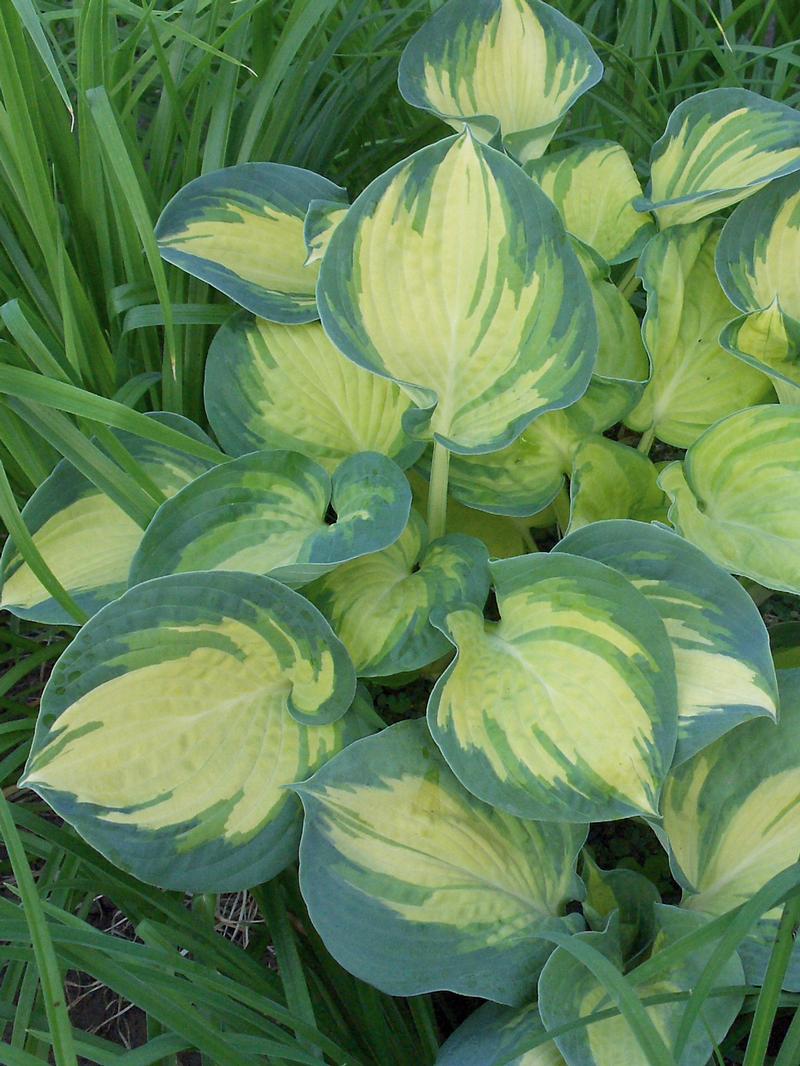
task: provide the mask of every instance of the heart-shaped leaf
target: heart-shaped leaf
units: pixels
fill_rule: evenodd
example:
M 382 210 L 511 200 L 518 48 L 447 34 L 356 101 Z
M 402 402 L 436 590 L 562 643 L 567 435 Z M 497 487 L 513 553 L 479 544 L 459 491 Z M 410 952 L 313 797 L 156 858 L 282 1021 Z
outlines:
M 587 828 L 581 826 L 520 820 L 481 803 L 458 783 L 433 744 L 422 720 L 402 722 L 353 745 L 298 789 L 306 812 L 300 855 L 300 883 L 312 920 L 332 955 L 350 972 L 390 994 L 408 996 L 439 988 L 516 1004 L 529 996 L 551 946 L 536 937 L 541 930 L 570 931 L 576 918 L 563 916 L 566 903 L 582 893 L 574 868 Z
M 672 643 L 678 686 L 678 740 L 674 763 L 682 762 L 743 721 L 756 716 L 777 717 L 777 687 L 767 631 L 754 602 L 738 582 L 694 546 L 664 528 L 630 521 L 596 522 L 565 538 L 556 550 L 595 559 L 621 572 L 653 605 L 662 619 Z
M 163 258 L 211 285 L 248 310 L 264 318 L 282 323 L 304 323 L 318 318 L 314 296 L 319 267 L 305 265 L 307 253 L 303 230 L 309 203 L 319 199 L 346 204 L 345 191 L 319 175 L 300 168 L 276 163 L 250 162 L 205 174 L 188 183 L 173 197 L 160 216 L 155 232 Z
M 400 539 L 388 548 L 342 565 L 307 588 L 304 593 L 319 608 L 347 649 L 360 677 L 385 676 L 418 669 L 445 655 L 452 647 L 442 633 L 428 623 L 432 608 L 470 602 L 481 609 L 488 595 L 490 580 L 486 547 L 477 539 L 453 533 L 429 543 L 425 524 L 414 510 Z
M 795 109 L 745 89 L 721 88 L 698 93 L 679 104 L 671 114 L 664 134 L 653 146 L 651 154 L 651 177 L 645 198 L 637 204 L 640 210 L 653 210 L 662 228 L 700 219 L 757 192 L 767 182 L 800 169 L 800 115 Z
M 347 457 L 365 450 L 391 456 L 402 468 L 417 460 L 425 443 L 409 439 L 403 428 L 403 417 L 411 403 L 395 383 L 369 373 L 343 357 L 316 322 L 302 326 L 283 326 L 244 313 L 233 316 L 218 331 L 209 350 L 205 374 L 205 406 L 211 427 L 227 452 L 233 456 L 267 448 L 294 450 L 320 462 L 330 473 Z
M 64 459 L 29 499 L 21 514 L 36 546 L 51 570 L 80 607 L 90 616 L 126 590 L 131 562 L 144 534 L 139 524 Z M 1 607 L 22 618 L 53 625 L 75 625 L 74 619 L 49 595 L 8 539 L 0 557 Z M 211 462 L 123 431 L 112 431 L 162 493 L 169 497 L 212 466 Z M 175 414 L 157 413 L 150 417 L 211 447 L 210 439 L 192 422 Z
M 661 472 L 659 482 L 672 501 L 668 518 L 676 529 L 726 570 L 752 579 L 768 587 L 800 594 L 800 406 L 764 405 L 741 411 L 712 426 L 689 448 L 683 463 L 672 463 Z
M 434 619 L 458 649 L 458 656 L 440 679 L 430 697 L 427 713 L 431 732 L 457 776 L 476 796 L 522 817 L 574 821 L 608 820 L 657 810 L 659 790 L 674 753 L 677 720 L 674 666 L 669 640 L 656 610 L 623 576 L 595 561 L 554 554 L 529 556 L 492 563 L 500 623 L 487 623 L 479 610 L 464 607 Z
M 296 588 L 331 570 L 339 564 L 382 549 L 395 542 L 407 524 L 411 502 L 411 489 L 399 468 L 390 459 L 372 452 L 352 456 L 342 463 L 331 478 L 319 464 L 298 453 L 274 451 L 251 453 L 218 467 L 198 478 L 160 508 L 146 531 L 131 568 L 131 584 L 168 574 L 201 570 L 229 570 L 268 575 Z M 336 521 L 326 522 L 329 507 L 334 509 Z
M 430 425 L 437 440 L 455 452 L 468 453 L 495 450 L 511 443 L 538 414 L 567 406 L 582 395 L 590 381 L 597 345 L 591 295 L 556 210 L 541 190 L 506 156 L 480 144 L 467 133 L 425 147 L 377 179 L 361 194 L 333 234 L 321 267 L 317 296 L 323 327 L 337 346 L 350 359 L 376 374 L 396 380 L 419 408 L 416 421 L 420 434 Z
M 131 590 L 90 619 L 56 665 L 44 694 L 32 750 L 23 781 L 111 861 L 146 881 L 166 887 L 198 892 L 243 889 L 275 875 L 296 856 L 301 807 L 285 786 L 309 774 L 351 739 L 365 731 L 347 712 L 355 692 L 355 676 L 347 654 L 318 611 L 299 595 L 269 578 L 233 573 L 193 573 L 152 580 Z
M 613 996 L 582 963 L 563 948 L 557 948 L 544 968 L 539 985 L 539 1008 L 547 1030 L 615 1006 Z M 642 1047 L 626 1018 L 619 1014 L 557 1036 L 556 1043 L 569 1066 L 650 1066 L 653 1061 Z M 722 996 L 709 996 L 705 1001 L 680 1060 L 682 1066 L 706 1066 L 713 1049 L 723 1039 L 742 1006 L 743 994 L 732 993 Z M 682 964 L 676 964 L 659 979 L 637 984 L 635 990 L 640 999 L 671 993 L 690 992 L 695 988 L 715 946 L 713 943 L 687 955 Z M 655 912 L 658 930 L 651 957 L 703 926 L 703 919 L 672 907 L 656 905 Z M 670 1047 L 678 1033 L 685 1005 L 681 1000 L 646 1007 L 646 1012 L 662 1040 Z M 623 964 L 617 922 L 612 921 L 605 932 L 589 932 L 576 934 L 579 940 L 599 951 L 621 970 Z M 734 954 L 720 969 L 717 988 L 743 985 L 742 966 Z
M 624 262 L 637 256 L 655 229 L 652 219 L 635 208 L 632 203 L 641 196 L 641 186 L 625 149 L 619 144 L 608 141 L 586 142 L 526 164 L 525 169 L 541 187 L 558 208 L 568 232 L 593 249 L 609 264 Z
M 650 240 L 638 266 L 648 298 L 642 333 L 652 362 L 652 376 L 637 407 L 626 417 L 626 423 L 637 432 L 653 430 L 659 440 L 685 449 L 714 422 L 745 407 L 764 401 L 772 392 L 768 378 L 734 358 L 719 343 L 720 332 L 736 313 L 718 282 L 715 271 L 715 254 L 722 224 L 708 219 L 689 225 L 673 227 Z
M 552 7 L 537 0 L 450 0 L 433 15 L 407 44 L 400 61 L 398 84 L 401 94 L 412 106 L 431 111 L 459 130 L 466 121 L 477 137 L 487 140 L 500 135 L 507 150 L 522 162 L 543 154 L 560 123 L 575 100 L 599 81 L 604 68 L 580 28 Z

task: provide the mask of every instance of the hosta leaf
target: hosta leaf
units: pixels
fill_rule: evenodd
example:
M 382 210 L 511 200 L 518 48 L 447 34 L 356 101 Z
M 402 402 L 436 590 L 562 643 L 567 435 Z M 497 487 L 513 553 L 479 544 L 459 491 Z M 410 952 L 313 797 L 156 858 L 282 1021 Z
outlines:
M 235 573 L 198 573 L 157 579 L 132 589 L 89 620 L 57 664 L 43 696 L 39 721 L 23 783 L 36 791 L 90 843 L 120 867 L 153 884 L 190 891 L 236 890 L 256 884 L 278 873 L 296 854 L 301 808 L 286 786 L 308 775 L 363 729 L 342 718 L 354 697 L 355 679 L 347 654 L 320 614 L 302 597 L 269 578 Z
M 307 266 L 322 259 L 334 230 L 346 215 L 348 206 L 337 201 L 321 200 L 313 200 L 309 205 L 304 224 L 304 238 L 308 254 L 306 261 Z
M 265 448 L 286 449 L 299 452 L 318 461 L 330 472 L 347 457 L 366 450 L 388 455 L 405 468 L 417 459 L 425 443 L 409 439 L 401 422 L 411 403 L 395 384 L 368 372 L 343 357 L 326 336 L 319 323 L 287 327 L 242 313 L 234 316 L 220 328 L 211 344 L 205 371 L 205 405 L 211 427 L 228 454 L 239 455 Z
M 533 515 L 547 507 L 558 494 L 564 484 L 564 471 L 571 466 L 571 456 L 579 438 L 564 411 L 556 411 L 545 415 L 535 421 L 508 447 L 496 452 L 471 456 L 451 456 L 448 487 L 454 498 L 469 507 L 492 514 L 522 517 Z M 426 453 L 418 466 L 428 475 L 430 468 L 430 454 Z
M 701 433 L 720 418 L 765 399 L 772 392 L 767 377 L 733 358 L 719 345 L 720 332 L 736 313 L 717 280 L 714 262 L 721 224 L 710 219 L 690 225 L 673 227 L 650 241 L 638 266 L 649 298 L 642 330 L 654 370 L 640 402 L 625 420 L 629 426 L 639 432 L 653 429 L 658 438 L 676 447 L 687 448 Z
M 738 582 L 687 541 L 663 528 L 630 521 L 597 522 L 565 538 L 556 549 L 597 560 L 621 572 L 656 607 L 673 645 L 678 687 L 678 740 L 674 762 L 682 762 L 743 721 L 756 716 L 777 717 L 777 688 L 767 632 L 754 602 Z
M 130 565 L 144 533 L 137 523 L 66 460 L 62 460 L 26 503 L 22 515 L 40 553 L 57 578 L 87 614 L 91 615 L 127 589 Z M 74 619 L 50 596 L 8 540 L 0 558 L 1 607 L 22 618 L 48 624 L 74 625 Z M 123 431 L 112 431 L 164 495 L 170 496 L 211 467 L 212 463 Z M 193 423 L 179 415 L 160 413 L 151 416 L 166 425 L 210 446 L 210 439 Z
M 600 278 L 591 281 L 600 334 L 597 369 L 584 396 L 565 410 L 547 412 L 531 423 L 511 445 L 499 451 L 475 455 L 452 455 L 450 463 L 450 492 L 460 501 L 471 507 L 499 515 L 532 516 L 547 507 L 563 487 L 565 476 L 571 473 L 576 451 L 583 440 L 614 425 L 630 410 L 644 387 L 649 371 L 648 359 L 643 347 L 635 314 L 615 287 Z M 422 469 L 429 470 L 430 457 L 426 454 L 421 461 Z
M 476 796 L 522 817 L 574 821 L 608 820 L 657 809 L 659 789 L 674 752 L 677 718 L 673 659 L 666 631 L 655 609 L 620 574 L 594 561 L 556 554 L 524 557 L 492 563 L 501 622 L 487 624 L 477 609 L 464 607 L 433 618 L 458 649 L 458 657 L 438 681 L 428 704 L 428 720 L 434 737 L 457 776 Z
M 739 412 L 710 427 L 688 450 L 683 463 L 672 463 L 660 473 L 659 483 L 672 500 L 668 517 L 677 530 L 726 570 L 751 578 L 767 587 L 800 594 L 800 407 L 784 405 L 764 405 Z
M 161 506 L 148 527 L 131 569 L 131 584 L 166 574 L 204 570 L 227 570 L 269 575 L 295 588 L 345 562 L 387 547 L 401 535 L 409 516 L 411 493 L 405 477 L 393 461 L 375 453 L 364 453 L 345 459 L 331 478 L 320 465 L 296 452 L 253 452 L 209 471 Z M 329 506 L 335 511 L 336 521 L 326 522 Z
M 769 181 L 800 169 L 800 114 L 794 109 L 745 89 L 721 88 L 696 94 L 676 107 L 669 118 L 665 133 L 654 145 L 651 154 L 651 177 L 646 196 L 637 206 L 642 210 L 654 210 L 662 228 L 699 219 L 751 195 Z
M 247 310 L 273 321 L 287 323 L 311 322 L 318 317 L 314 298 L 318 267 L 304 265 L 307 255 L 303 227 L 310 202 L 318 199 L 346 203 L 345 191 L 317 174 L 296 167 L 275 163 L 250 162 L 201 175 L 182 188 L 164 208 L 155 231 L 163 258 L 218 289 Z
M 555 208 L 537 186 L 506 156 L 482 145 L 466 133 L 425 147 L 374 181 L 356 201 L 334 233 L 322 263 L 317 298 L 325 331 L 348 358 L 381 376 L 397 380 L 418 406 L 418 431 L 429 423 L 437 438 L 450 449 L 464 453 L 495 450 L 511 443 L 538 414 L 568 405 L 581 396 L 590 381 L 597 345 L 590 293 Z
M 487 140 L 500 133 L 506 148 L 521 162 L 543 154 L 562 119 L 575 100 L 599 81 L 604 68 L 579 27 L 541 0 L 451 0 L 430 18 L 408 43 L 400 60 L 398 83 L 401 94 L 413 106 L 431 111 L 459 130 L 466 120 L 476 135 Z
M 779 670 L 780 714 L 777 724 L 765 719 L 755 719 L 730 732 L 669 774 L 663 798 L 664 831 L 668 840 L 673 874 L 684 889 L 683 907 L 718 916 L 746 902 L 774 876 L 797 861 L 800 846 L 800 670 Z M 764 964 L 765 942 L 774 932 L 774 922 L 781 910 L 776 909 L 751 936 L 752 941 L 743 953 L 753 971 Z M 790 982 L 800 988 L 800 953 L 795 952 Z
M 655 229 L 651 218 L 635 209 L 632 202 L 641 197 L 641 187 L 628 155 L 622 146 L 612 141 L 584 143 L 527 164 L 524 168 L 542 188 L 558 208 L 568 231 L 593 249 L 609 264 L 616 264 L 636 257 Z
M 622 867 L 608 870 L 601 869 L 585 850 L 581 870 L 581 875 L 586 887 L 586 897 L 582 906 L 590 928 L 600 932 L 606 927 L 608 918 L 617 911 L 617 925 L 622 959 L 630 959 L 650 947 L 656 932 L 656 905 L 661 902 L 659 891 L 647 877 L 633 870 Z
M 573 532 L 587 525 L 604 519 L 629 518 L 646 522 L 666 518 L 666 499 L 657 482 L 658 471 L 649 459 L 626 445 L 596 435 L 586 439 L 575 452 L 570 487 L 570 518 L 568 531 Z
M 798 261 L 800 257 L 800 175 L 794 174 L 770 184 L 734 212 L 726 223 L 718 246 L 716 264 L 720 282 L 731 301 L 745 315 L 729 326 L 721 338 L 731 351 L 771 376 L 796 388 L 800 383 L 800 290 L 798 284 Z
M 425 523 L 413 510 L 407 527 L 398 540 L 388 548 L 342 565 L 306 589 L 305 594 L 320 609 L 348 650 L 359 676 L 384 676 L 414 670 L 431 663 L 452 649 L 448 640 L 428 622 L 432 608 L 470 602 L 482 610 L 490 585 L 487 550 L 479 540 L 454 533 L 429 543 Z
M 579 896 L 582 888 L 575 874 L 576 857 L 586 835 L 585 826 L 519 820 L 481 803 L 458 783 L 433 744 L 422 720 L 405 721 L 353 745 L 298 789 L 307 813 L 301 846 L 300 884 L 312 920 L 331 954 L 350 972 L 390 994 L 406 996 L 441 988 L 514 1004 L 529 996 L 550 946 L 536 937 L 541 930 L 570 931 L 576 919 L 562 917 L 566 902 Z
M 565 1066 L 565 1062 L 553 1041 L 547 1041 L 532 1050 L 511 1058 L 517 1048 L 523 1047 L 545 1033 L 536 1005 L 514 1008 L 487 1002 L 471 1014 L 443 1044 L 436 1059 L 435 1066 Z
M 609 279 L 609 266 L 585 245 L 576 241 L 573 245 L 590 286 L 598 328 L 599 344 L 594 375 L 587 392 L 571 409 L 575 423 L 596 431 L 603 431 L 622 419 L 639 399 L 650 377 L 650 361 L 643 342 L 639 320 L 629 302 Z
M 557 948 L 544 968 L 539 987 L 539 1008 L 546 1028 L 551 1029 L 616 1005 L 613 997 L 584 965 L 562 948 Z M 651 1062 L 625 1018 L 619 1015 L 575 1029 L 556 1038 L 556 1043 L 570 1066 L 650 1066 Z M 724 1037 L 742 1006 L 743 994 L 709 996 L 705 1001 L 680 1060 L 682 1066 L 706 1066 L 714 1048 Z M 635 985 L 635 991 L 641 999 L 659 995 L 693 991 L 715 947 L 713 943 L 688 955 L 660 978 Z M 658 931 L 652 950 L 653 956 L 704 925 L 703 918 L 658 904 L 655 908 Z M 678 1001 L 648 1006 L 646 1012 L 666 1045 L 670 1047 L 677 1036 L 686 1003 Z M 578 938 L 599 951 L 622 970 L 618 925 L 613 920 L 605 932 L 577 933 Z M 721 967 L 716 988 L 743 985 L 742 967 L 734 955 Z

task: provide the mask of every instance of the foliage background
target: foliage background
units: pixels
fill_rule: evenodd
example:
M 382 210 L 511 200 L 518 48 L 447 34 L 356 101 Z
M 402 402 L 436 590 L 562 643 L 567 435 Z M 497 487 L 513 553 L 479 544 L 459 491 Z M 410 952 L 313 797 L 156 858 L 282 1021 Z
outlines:
M 69 417 L 40 408 L 50 380 L 69 382 L 144 410 L 169 408 L 202 422 L 202 367 L 209 340 L 230 307 L 205 285 L 162 263 L 155 248 L 152 225 L 165 201 L 196 175 L 246 160 L 274 160 L 308 167 L 358 193 L 376 174 L 445 131 L 438 121 L 405 105 L 395 89 L 397 61 L 407 39 L 438 4 L 430 0 L 144 0 L 2 0 L 0 23 L 0 379 L 9 366 L 39 370 L 40 388 L 24 399 L 0 400 L 0 512 L 7 523 L 56 462 L 55 442 Z M 0 1019 L 5 1026 L 0 1062 L 23 1066 L 40 1062 L 157 1063 L 198 1062 L 229 1064 L 260 1062 L 432 1063 L 438 1043 L 470 1007 L 444 995 L 396 1002 L 346 975 L 327 955 L 306 920 L 292 873 L 245 896 L 190 902 L 137 883 L 108 864 L 14 784 L 30 743 L 39 693 L 50 666 L 72 635 L 6 619 L 0 633 L 0 778 L 0 828 L 7 845 L 0 902 Z M 603 83 L 576 104 L 554 147 L 588 136 L 621 141 L 643 174 L 651 146 L 677 102 L 708 87 L 744 86 L 795 106 L 800 98 L 800 7 L 792 0 L 559 0 L 558 9 L 583 26 L 607 68 Z M 598 838 L 616 861 L 650 862 L 645 834 L 634 826 L 625 837 Z M 746 1012 L 721 1051 L 727 1062 L 743 1061 L 736 1045 L 751 1026 Z M 398 699 L 414 702 L 414 689 L 401 695 L 379 694 L 385 711 Z M 70 418 L 86 433 L 93 431 L 89 408 Z M 80 997 L 91 987 L 94 1010 Z M 68 973 L 67 1002 L 60 983 Z

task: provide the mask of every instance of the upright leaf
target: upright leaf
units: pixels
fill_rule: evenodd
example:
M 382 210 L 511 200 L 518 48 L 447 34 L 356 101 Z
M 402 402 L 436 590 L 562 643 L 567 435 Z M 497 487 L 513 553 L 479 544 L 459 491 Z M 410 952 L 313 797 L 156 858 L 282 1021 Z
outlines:
M 276 322 L 301 323 L 318 318 L 314 296 L 318 266 L 304 266 L 307 256 L 304 234 L 305 216 L 311 201 L 319 199 L 346 204 L 345 191 L 315 173 L 283 164 L 250 162 L 202 175 L 189 183 L 176 194 L 162 212 L 155 231 L 162 257 L 224 293 L 249 311 Z
M 625 149 L 616 142 L 603 141 L 583 143 L 526 164 L 525 169 L 541 187 L 558 208 L 568 232 L 595 251 L 610 265 L 635 258 L 654 231 L 653 219 L 634 208 L 634 201 L 641 197 L 641 186 Z
M 731 301 L 744 314 L 726 328 L 721 339 L 729 350 L 773 378 L 780 395 L 783 385 L 796 402 L 796 389 L 800 388 L 800 290 L 797 284 L 797 265 L 800 254 L 800 175 L 794 174 L 772 183 L 735 211 L 726 223 L 717 250 L 716 265 L 721 284 Z
M 651 176 L 645 199 L 638 203 L 639 210 L 653 210 L 662 228 L 699 219 L 755 193 L 769 181 L 800 169 L 800 114 L 794 109 L 745 89 L 719 88 L 696 94 L 678 105 L 671 114 L 664 134 L 654 145 L 651 154 Z
M 608 820 L 657 810 L 660 788 L 674 752 L 677 719 L 674 668 L 668 637 L 656 610 L 622 575 L 594 561 L 556 554 L 524 557 L 492 563 L 500 621 L 487 623 L 475 608 L 457 609 L 433 618 L 459 650 L 455 661 L 441 677 L 429 699 L 428 716 L 431 733 L 457 776 L 477 796 L 520 817 L 574 821 Z
M 672 227 L 651 240 L 642 256 L 639 269 L 648 298 L 642 333 L 652 362 L 652 376 L 639 403 L 624 421 L 637 432 L 653 430 L 660 441 L 685 449 L 706 429 L 721 418 L 766 399 L 772 392 L 767 377 L 733 358 L 719 345 L 720 332 L 736 313 L 716 278 L 714 260 L 722 224 L 708 219 L 692 224 Z
M 563 915 L 567 901 L 580 895 L 581 887 L 575 873 L 576 857 L 587 832 L 584 826 L 521 820 L 484 805 L 459 784 L 432 743 L 422 720 L 403 722 L 352 746 L 298 789 L 307 813 L 301 846 L 300 885 L 313 922 L 333 956 L 352 973 L 392 995 L 410 995 L 443 988 L 514 1004 L 529 997 L 551 946 L 536 937 L 541 930 L 570 930 L 576 921 Z
M 453 451 L 468 453 L 495 450 L 511 443 L 537 415 L 572 403 L 586 390 L 598 348 L 591 296 L 555 208 L 537 186 L 504 155 L 482 145 L 466 133 L 422 149 L 374 181 L 356 201 L 333 234 L 321 268 L 317 296 L 323 327 L 345 356 L 374 373 L 396 380 L 421 410 L 415 413 L 419 432 L 430 425 L 437 439 Z
M 662 618 L 671 641 L 676 667 L 678 699 L 678 740 L 674 763 L 682 762 L 742 722 L 755 716 L 777 717 L 777 686 L 766 629 L 755 604 L 740 584 L 690 543 L 661 527 L 628 521 L 596 522 L 565 538 L 556 550 L 592 558 L 621 572 L 653 605 Z
M 299 453 L 266 451 L 249 454 L 208 471 L 159 508 L 146 531 L 131 567 L 131 584 L 168 574 L 207 570 L 228 570 L 269 575 L 295 588 L 347 561 L 385 548 L 399 538 L 408 520 L 412 495 L 405 477 L 393 461 L 374 453 L 361 453 L 342 462 L 331 479 L 321 466 Z M 327 521 L 330 507 L 335 512 L 335 521 Z
M 235 573 L 198 573 L 161 578 L 135 587 L 91 618 L 58 662 L 43 695 L 33 746 L 22 783 L 36 791 L 110 861 L 150 883 L 193 892 L 243 889 L 275 875 L 296 856 L 301 808 L 286 786 L 306 776 L 362 730 L 343 717 L 353 699 L 356 681 L 347 654 L 319 613 L 299 595 L 267 578 Z
M 396 384 L 366 371 L 344 358 L 328 339 L 320 325 L 284 326 L 242 313 L 232 317 L 219 329 L 209 349 L 204 382 L 205 405 L 210 425 L 227 452 L 233 456 L 267 448 L 300 452 L 322 464 L 330 473 L 347 457 L 366 450 L 387 455 L 404 468 L 417 459 L 425 443 L 411 440 L 403 428 L 403 418 L 411 403 Z
M 430 111 L 459 129 L 465 121 L 477 136 L 487 140 L 499 135 L 508 151 L 522 162 L 542 155 L 563 118 L 576 99 L 600 80 L 604 68 L 581 30 L 552 7 L 537 0 L 451 0 L 431 17 L 408 43 L 401 57 L 398 82 L 401 94 L 411 105 Z
M 725 569 L 752 579 L 768 587 L 800 594 L 800 455 L 797 444 L 800 433 L 800 406 L 764 405 L 739 412 L 710 427 L 688 450 L 683 463 L 675 462 L 664 468 L 658 481 L 671 499 L 669 520 L 679 532 Z

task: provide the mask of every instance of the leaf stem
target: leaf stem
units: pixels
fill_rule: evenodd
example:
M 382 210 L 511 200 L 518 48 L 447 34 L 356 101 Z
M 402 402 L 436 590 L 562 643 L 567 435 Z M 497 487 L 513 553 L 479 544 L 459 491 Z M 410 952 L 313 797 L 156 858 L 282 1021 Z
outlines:
M 655 438 L 655 428 L 652 426 L 642 434 L 637 446 L 637 451 L 647 456 L 649 453 Z
M 434 442 L 429 486 L 427 515 L 429 535 L 431 541 L 443 536 L 446 530 L 447 504 L 447 492 L 449 471 L 450 453 L 445 447 L 438 442 Z
M 622 295 L 626 300 L 630 299 L 639 287 L 641 280 L 636 273 L 639 261 L 634 260 L 619 283 L 618 287 Z

